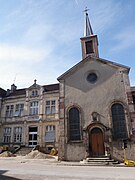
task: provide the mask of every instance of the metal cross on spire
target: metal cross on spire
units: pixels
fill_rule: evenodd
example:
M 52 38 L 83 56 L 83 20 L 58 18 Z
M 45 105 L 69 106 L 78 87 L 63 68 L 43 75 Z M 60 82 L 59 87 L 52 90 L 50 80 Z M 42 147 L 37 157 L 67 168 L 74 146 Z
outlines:
M 85 9 L 86 10 L 82 11 L 87 13 L 89 10 L 89 8 L 88 10 L 86 6 Z
M 88 15 L 88 13 L 87 13 L 89 9 L 87 9 L 87 6 L 84 11 L 86 16 L 85 18 L 84 31 L 84 36 L 88 36 L 93 35 L 93 32 L 90 22 Z

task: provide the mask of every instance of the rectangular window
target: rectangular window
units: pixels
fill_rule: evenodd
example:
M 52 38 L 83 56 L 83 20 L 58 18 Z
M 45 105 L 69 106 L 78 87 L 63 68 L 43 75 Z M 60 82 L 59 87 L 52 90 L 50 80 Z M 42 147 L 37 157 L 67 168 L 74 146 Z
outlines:
M 86 44 L 86 54 L 89 54 L 94 52 L 93 49 L 92 41 L 88 41 L 84 44 Z
M 45 138 L 45 142 L 54 142 L 55 140 L 55 126 L 53 125 L 50 125 L 46 126 Z
M 16 107 L 14 116 L 22 116 L 23 115 L 24 105 L 25 104 L 16 104 Z
M 38 101 L 33 101 L 35 102 L 31 102 L 30 105 L 30 114 L 33 115 L 37 115 L 38 113 Z
M 5 128 L 4 129 L 4 141 L 3 139 L 4 143 L 10 143 L 11 141 L 11 128 L 9 127 Z
M 132 96 L 134 105 L 135 105 L 135 92 L 132 92 Z
M 7 106 L 6 107 L 6 117 L 13 117 L 14 105 L 9 105 Z
M 46 113 L 47 115 L 51 114 L 55 114 L 56 112 L 56 101 L 54 100 L 48 101 L 50 100 L 46 101 Z
M 22 142 L 22 127 L 15 127 L 14 132 L 14 142 L 16 143 L 18 143 Z

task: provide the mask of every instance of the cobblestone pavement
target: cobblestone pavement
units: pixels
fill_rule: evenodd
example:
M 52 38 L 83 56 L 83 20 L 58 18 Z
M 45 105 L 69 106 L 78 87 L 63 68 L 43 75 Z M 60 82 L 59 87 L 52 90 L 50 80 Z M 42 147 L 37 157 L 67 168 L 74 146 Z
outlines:
M 68 179 L 75 180 L 135 180 L 135 167 L 113 167 L 93 166 L 83 166 L 78 163 L 59 163 L 55 160 L 51 159 L 46 160 L 40 159 L 25 159 L 21 157 L 15 157 L 13 158 L 0 158 L 0 180 L 70 180 Z

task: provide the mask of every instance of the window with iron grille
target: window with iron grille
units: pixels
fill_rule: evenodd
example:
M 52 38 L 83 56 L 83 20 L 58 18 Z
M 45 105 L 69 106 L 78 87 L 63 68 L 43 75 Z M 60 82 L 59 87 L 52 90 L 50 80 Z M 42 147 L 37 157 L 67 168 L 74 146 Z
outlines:
M 13 117 L 14 109 L 14 105 L 10 105 L 6 106 L 6 117 Z
M 117 103 L 115 104 L 113 104 L 111 108 L 112 115 L 113 129 L 113 139 L 116 140 L 121 139 L 119 140 L 127 139 L 127 131 L 125 117 L 124 107 L 121 104 Z
M 30 115 L 37 115 L 38 113 L 38 101 L 34 101 L 30 103 Z
M 74 107 L 70 109 L 69 112 L 69 127 L 68 125 L 69 131 L 68 129 L 69 135 L 69 140 L 74 141 L 79 140 L 81 139 L 80 124 L 80 114 L 78 108 Z
M 56 112 L 56 101 L 54 100 L 47 100 L 46 103 L 46 113 L 47 115 L 51 114 L 55 114 Z
M 22 127 L 15 127 L 14 130 L 14 141 L 15 143 L 19 143 L 22 142 Z
M 6 143 L 10 143 L 11 141 L 11 128 L 10 127 L 6 127 L 5 129 L 4 127 L 4 133 L 3 142 Z
M 46 127 L 45 138 L 45 142 L 54 142 L 56 138 L 55 137 L 55 126 L 53 125 L 49 125 L 47 126 Z

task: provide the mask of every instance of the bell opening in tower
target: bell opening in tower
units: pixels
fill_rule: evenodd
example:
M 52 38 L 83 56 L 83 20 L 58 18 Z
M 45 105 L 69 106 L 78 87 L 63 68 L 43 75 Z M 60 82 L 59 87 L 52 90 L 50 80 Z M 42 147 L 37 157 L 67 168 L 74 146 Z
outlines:
M 85 42 L 86 50 L 86 54 L 90 54 L 95 52 L 93 50 L 93 46 L 92 39 L 91 41 L 87 41 Z

